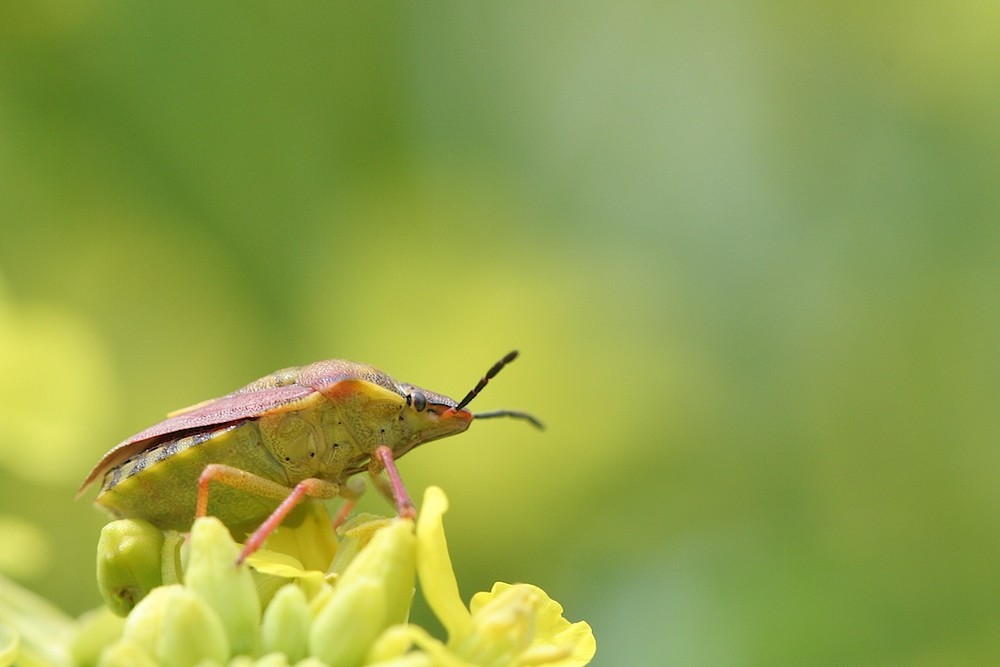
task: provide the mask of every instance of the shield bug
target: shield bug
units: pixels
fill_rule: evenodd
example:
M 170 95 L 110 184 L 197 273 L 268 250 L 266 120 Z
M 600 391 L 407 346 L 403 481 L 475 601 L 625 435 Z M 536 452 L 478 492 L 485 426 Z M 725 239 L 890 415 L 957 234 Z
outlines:
M 94 481 L 103 479 L 95 503 L 117 518 L 142 518 L 162 529 L 187 530 L 196 516 L 215 515 L 236 533 L 254 531 L 246 543 L 240 561 L 259 547 L 295 506 L 307 498 L 328 499 L 340 496 L 353 500 L 358 495 L 346 483 L 355 474 L 367 471 L 376 487 L 394 503 L 402 517 L 416 513 L 393 461 L 421 444 L 465 431 L 474 418 L 512 417 L 524 419 L 541 428 L 540 422 L 528 413 L 507 410 L 473 413 L 465 408 L 503 367 L 518 357 L 515 350 L 493 365 L 461 401 L 399 381 L 373 367 L 345 360 L 327 360 L 273 372 L 232 393 L 170 413 L 167 419 L 130 437 L 109 451 L 82 482 L 78 496 Z

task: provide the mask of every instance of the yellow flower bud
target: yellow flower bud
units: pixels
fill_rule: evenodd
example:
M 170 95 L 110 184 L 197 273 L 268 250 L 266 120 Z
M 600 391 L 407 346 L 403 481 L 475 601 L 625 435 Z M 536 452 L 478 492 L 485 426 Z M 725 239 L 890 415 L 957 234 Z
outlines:
M 248 568 L 235 566 L 240 550 L 231 537 L 228 530 L 216 517 L 202 517 L 195 521 L 191 531 L 189 561 L 188 567 L 184 574 L 184 582 L 187 589 L 195 593 L 213 609 L 225 628 L 232 653 L 238 655 L 252 655 L 257 647 L 261 609 L 256 587 L 252 576 Z
M 155 589 L 141 601 L 129 615 L 125 624 L 123 638 L 141 647 L 164 667 L 191 667 L 206 659 L 224 664 L 229 656 L 229 647 L 225 629 L 217 614 L 201 597 L 179 585 L 169 585 Z
M 308 636 L 311 619 L 308 601 L 302 589 L 297 584 L 286 584 L 277 592 L 264 612 L 261 629 L 261 649 L 263 653 L 279 652 L 287 656 L 288 661 L 293 663 L 305 657 L 308 646 Z
M 146 521 L 133 519 L 124 519 L 111 522 L 102 529 L 97 551 L 97 579 L 100 592 L 108 607 L 118 615 L 125 616 L 154 588 L 162 584 L 161 553 L 164 541 L 163 533 Z

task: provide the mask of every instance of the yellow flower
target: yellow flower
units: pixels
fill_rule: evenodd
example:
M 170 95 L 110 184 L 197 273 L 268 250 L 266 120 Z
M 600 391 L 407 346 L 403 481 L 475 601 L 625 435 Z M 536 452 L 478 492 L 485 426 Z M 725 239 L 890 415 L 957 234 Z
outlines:
M 212 517 L 198 518 L 183 549 L 178 534 L 164 534 L 145 522 L 117 521 L 102 532 L 97 575 L 108 605 L 75 621 L 0 577 L 0 666 L 23 665 L 46 667 L 141 665 L 145 666 L 318 667 L 325 665 L 399 667 L 572 667 L 590 662 L 596 647 L 589 624 L 567 622 L 559 604 L 533 585 L 496 583 L 491 591 L 474 595 L 468 608 L 462 603 L 446 545 L 442 518 L 448 501 L 440 489 L 430 488 L 418 520 L 359 516 L 341 527 L 341 540 L 327 543 L 328 523 L 306 520 L 236 566 L 239 548 L 224 525 Z M 417 577 L 423 595 L 448 632 L 443 642 L 407 620 Z M 323 561 L 326 573 L 303 564 Z
M 432 487 L 427 490 L 417 525 L 417 569 L 424 597 L 448 633 L 447 642 L 440 642 L 416 626 L 394 626 L 381 635 L 369 655 L 370 664 L 385 667 L 416 667 L 422 665 L 504 667 L 544 665 L 552 667 L 573 667 L 589 663 L 596 650 L 596 642 L 590 626 L 584 622 L 571 623 L 563 617 L 563 609 L 540 588 L 527 584 L 496 583 L 491 591 L 475 594 L 467 610 L 460 598 L 445 539 L 442 517 L 447 508 L 447 498 L 439 488 Z M 407 652 L 414 645 L 418 651 Z

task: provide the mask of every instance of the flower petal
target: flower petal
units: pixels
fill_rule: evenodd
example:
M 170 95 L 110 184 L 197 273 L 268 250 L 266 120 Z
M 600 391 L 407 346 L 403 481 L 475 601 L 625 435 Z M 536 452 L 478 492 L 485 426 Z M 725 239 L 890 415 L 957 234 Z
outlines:
M 417 542 L 417 570 L 423 594 L 428 604 L 447 631 L 450 641 L 459 641 L 473 632 L 471 618 L 461 599 L 447 547 L 443 524 L 443 514 L 448 508 L 448 499 L 439 487 L 427 487 L 416 526 Z

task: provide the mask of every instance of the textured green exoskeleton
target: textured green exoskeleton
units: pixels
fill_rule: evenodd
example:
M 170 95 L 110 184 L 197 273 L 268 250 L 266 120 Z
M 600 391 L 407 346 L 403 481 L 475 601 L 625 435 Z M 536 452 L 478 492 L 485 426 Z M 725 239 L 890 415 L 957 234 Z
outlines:
M 373 367 L 345 360 L 329 360 L 276 371 L 230 394 L 171 413 L 167 419 L 123 441 L 105 455 L 82 483 L 80 492 L 99 478 L 103 480 L 95 503 L 117 518 L 141 518 L 162 529 L 188 530 L 196 515 L 213 514 L 235 532 L 257 529 L 243 556 L 255 549 L 299 501 L 305 498 L 355 497 L 344 485 L 351 476 L 367 470 L 379 489 L 394 500 L 401 514 L 412 514 L 414 510 L 392 462 L 422 443 L 466 431 L 473 418 L 513 416 L 541 424 L 526 412 L 502 411 L 473 414 L 464 408 L 499 370 L 518 355 L 513 351 L 497 362 L 461 402 L 396 380 Z M 388 482 L 379 474 L 386 469 Z

